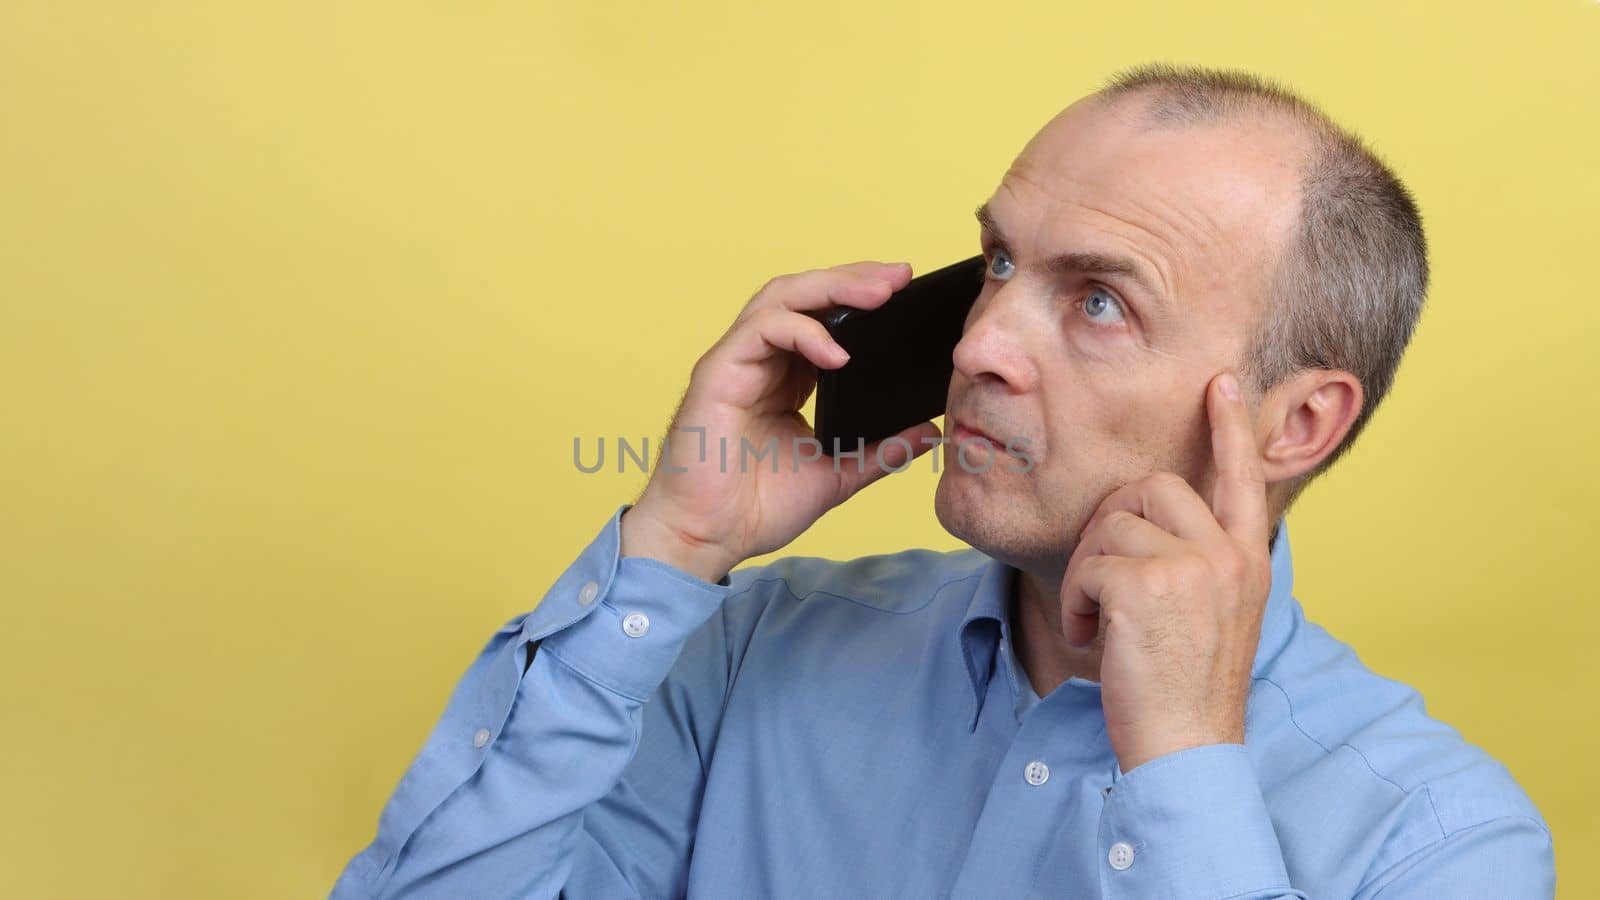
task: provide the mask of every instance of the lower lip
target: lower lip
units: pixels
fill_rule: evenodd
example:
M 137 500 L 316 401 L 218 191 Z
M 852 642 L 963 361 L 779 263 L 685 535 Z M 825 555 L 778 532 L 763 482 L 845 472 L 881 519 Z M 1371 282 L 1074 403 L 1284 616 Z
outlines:
M 958 445 L 970 442 L 980 442 L 988 444 L 991 448 L 998 445 L 988 436 L 972 430 L 962 425 L 957 425 L 952 436 Z

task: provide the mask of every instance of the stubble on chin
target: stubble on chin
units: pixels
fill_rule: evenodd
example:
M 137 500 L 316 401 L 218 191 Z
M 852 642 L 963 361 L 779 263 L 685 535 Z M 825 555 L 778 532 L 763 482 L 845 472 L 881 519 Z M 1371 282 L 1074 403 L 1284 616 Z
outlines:
M 1031 498 L 1000 496 L 968 481 L 972 476 L 964 472 L 942 476 L 935 494 L 935 515 L 948 533 L 987 555 L 1017 568 L 1040 573 L 1064 571 L 1078 540 L 1082 522 L 1053 522 L 1050 515 L 1035 516 Z M 1065 515 L 1068 511 L 1063 508 L 1044 512 Z
M 1032 554 L 1028 549 L 1041 536 L 1030 533 L 1029 523 L 1022 521 L 1024 514 L 1022 506 L 1016 499 L 996 495 L 966 481 L 975 476 L 964 473 L 955 473 L 942 480 L 935 494 L 935 513 L 941 524 L 950 534 L 987 555 L 1012 565 L 1026 563 Z

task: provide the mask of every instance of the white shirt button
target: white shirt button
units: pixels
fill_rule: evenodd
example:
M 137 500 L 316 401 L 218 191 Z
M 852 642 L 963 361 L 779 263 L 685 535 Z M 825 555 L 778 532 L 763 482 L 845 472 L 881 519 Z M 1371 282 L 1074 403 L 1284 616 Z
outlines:
M 642 637 L 648 632 L 650 625 L 648 617 L 642 613 L 633 613 L 626 616 L 622 622 L 622 628 L 629 637 L 636 638 Z
M 1028 763 L 1025 768 L 1024 775 L 1028 783 L 1034 786 L 1041 786 L 1048 780 L 1049 774 L 1048 766 L 1041 761 L 1036 760 Z
M 1135 852 L 1129 843 L 1118 841 L 1109 848 L 1108 861 L 1112 868 L 1119 871 L 1128 869 L 1133 863 Z
M 591 580 L 585 583 L 581 588 L 578 594 L 577 600 L 582 605 L 588 605 L 592 603 L 598 595 L 599 587 L 597 582 Z
M 491 736 L 489 729 L 480 729 L 474 734 L 472 743 L 475 748 L 481 749 L 489 743 Z

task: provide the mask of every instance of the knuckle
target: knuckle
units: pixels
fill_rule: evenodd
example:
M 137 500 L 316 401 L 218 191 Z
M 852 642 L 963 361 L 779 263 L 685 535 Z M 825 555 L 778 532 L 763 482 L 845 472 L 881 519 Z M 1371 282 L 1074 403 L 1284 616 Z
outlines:
M 1162 491 L 1169 491 L 1188 484 L 1179 474 L 1168 471 L 1160 471 L 1148 476 L 1147 483 L 1151 488 Z
M 1237 549 L 1230 547 L 1212 556 L 1210 562 L 1214 572 L 1223 580 L 1228 583 L 1242 583 L 1250 573 L 1250 566 Z
M 1145 565 L 1137 566 L 1135 578 L 1141 593 L 1158 598 L 1164 598 L 1170 595 L 1172 583 L 1170 574 L 1165 567 L 1152 560 L 1147 560 Z
M 789 312 L 797 328 L 813 336 L 824 338 L 830 338 L 829 332 L 820 320 L 803 312 Z
M 761 288 L 755 293 L 759 297 L 771 294 L 780 290 L 792 282 L 794 276 L 791 274 L 782 274 L 772 277 L 762 284 Z
M 1078 563 L 1076 580 L 1104 581 L 1101 570 L 1109 560 L 1105 556 L 1087 556 Z
M 690 373 L 690 377 L 691 383 L 696 382 L 703 381 L 712 367 L 711 356 L 711 350 L 706 353 L 701 355 L 692 366 Z
M 1202 583 L 1203 564 L 1191 558 L 1177 557 L 1153 560 L 1147 571 L 1146 591 L 1152 596 L 1160 599 L 1165 607 L 1171 608 L 1181 605 L 1196 594 L 1195 586 Z
M 779 331 L 786 318 L 784 311 L 775 307 L 770 307 L 758 311 L 751 316 L 751 324 L 762 336 L 770 336 Z
M 1210 573 L 1207 560 L 1202 557 L 1194 556 L 1185 556 L 1172 560 L 1171 565 L 1173 579 L 1180 585 L 1198 585 L 1204 583 Z
M 1110 534 L 1120 536 L 1127 536 L 1132 534 L 1137 527 L 1139 517 L 1130 511 L 1122 509 L 1116 509 L 1107 514 L 1103 520 L 1102 527 Z
M 848 263 L 833 267 L 829 271 L 843 272 L 860 275 L 883 267 L 884 263 L 874 260 L 862 260 L 852 263 Z
M 1231 582 L 1243 582 L 1248 577 L 1251 568 L 1247 561 L 1243 559 L 1238 552 L 1233 552 L 1224 556 L 1223 563 L 1223 573 Z

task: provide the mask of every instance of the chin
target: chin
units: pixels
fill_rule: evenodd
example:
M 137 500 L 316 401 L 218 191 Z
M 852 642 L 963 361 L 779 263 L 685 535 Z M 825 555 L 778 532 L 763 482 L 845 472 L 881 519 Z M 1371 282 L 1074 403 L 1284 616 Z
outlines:
M 936 517 L 949 534 L 992 556 L 1005 541 L 1001 537 L 1015 524 L 1008 520 L 1016 514 L 1016 502 L 993 489 L 993 482 L 982 474 L 967 472 L 958 468 L 943 470 L 935 495 L 934 503 Z
M 1028 516 L 1034 509 L 1027 498 L 1014 496 L 997 489 L 997 484 L 983 475 L 968 472 L 944 470 L 936 490 L 934 503 L 936 517 L 948 533 L 987 555 L 1017 568 L 1038 569 L 1063 568 L 1072 548 L 1050 523 Z

